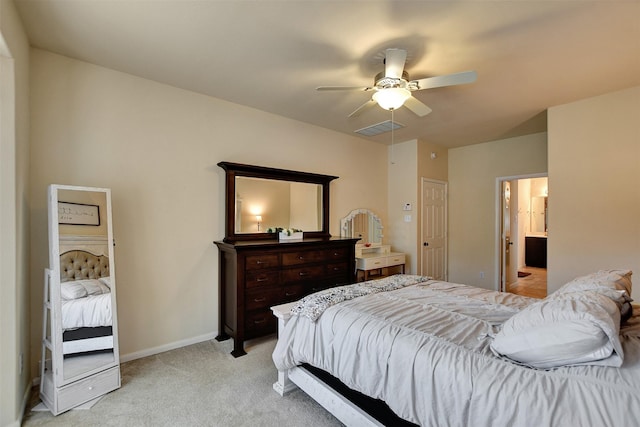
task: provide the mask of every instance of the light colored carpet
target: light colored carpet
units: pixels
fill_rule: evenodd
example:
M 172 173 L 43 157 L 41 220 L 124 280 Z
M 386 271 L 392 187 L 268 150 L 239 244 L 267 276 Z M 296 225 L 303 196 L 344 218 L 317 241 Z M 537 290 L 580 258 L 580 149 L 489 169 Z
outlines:
M 281 398 L 271 387 L 278 376 L 270 356 L 276 343 L 275 336 L 245 343 L 247 355 L 236 359 L 229 354 L 232 349 L 232 339 L 224 342 L 208 341 L 121 364 L 122 387 L 106 395 L 89 410 L 72 410 L 55 417 L 49 412 L 38 412 L 29 410 L 40 403 L 36 389 L 22 426 L 232 426 L 342 426 L 340 422 L 299 389 Z

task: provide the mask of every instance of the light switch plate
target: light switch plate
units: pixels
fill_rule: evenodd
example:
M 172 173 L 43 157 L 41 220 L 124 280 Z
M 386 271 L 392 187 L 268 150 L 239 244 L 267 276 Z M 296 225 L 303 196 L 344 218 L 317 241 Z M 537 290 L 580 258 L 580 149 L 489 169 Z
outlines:
M 404 218 L 404 222 L 411 222 L 412 218 L 412 216 L 410 215 L 405 215 Z

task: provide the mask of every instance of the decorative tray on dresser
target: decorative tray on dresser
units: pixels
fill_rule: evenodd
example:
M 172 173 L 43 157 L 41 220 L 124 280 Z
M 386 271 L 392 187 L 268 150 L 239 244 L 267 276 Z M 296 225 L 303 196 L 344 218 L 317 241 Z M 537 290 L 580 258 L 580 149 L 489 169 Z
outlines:
M 265 240 L 228 242 L 220 241 L 214 242 L 219 250 L 219 266 L 220 278 L 219 299 L 220 303 L 219 318 L 218 341 L 234 338 L 234 348 L 231 354 L 235 357 L 245 355 L 244 341 L 276 332 L 277 321 L 269 307 L 297 300 L 308 294 L 327 288 L 355 282 L 355 245 L 357 238 L 335 238 L 307 238 L 296 241 Z

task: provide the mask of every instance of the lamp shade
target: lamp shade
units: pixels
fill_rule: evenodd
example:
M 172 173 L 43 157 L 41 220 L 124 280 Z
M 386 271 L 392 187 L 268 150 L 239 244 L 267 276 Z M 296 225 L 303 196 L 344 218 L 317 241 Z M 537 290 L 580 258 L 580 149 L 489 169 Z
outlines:
M 411 95 L 410 90 L 403 88 L 384 88 L 386 89 L 381 89 L 374 93 L 372 98 L 384 109 L 389 110 L 393 110 L 401 107 L 404 103 Z

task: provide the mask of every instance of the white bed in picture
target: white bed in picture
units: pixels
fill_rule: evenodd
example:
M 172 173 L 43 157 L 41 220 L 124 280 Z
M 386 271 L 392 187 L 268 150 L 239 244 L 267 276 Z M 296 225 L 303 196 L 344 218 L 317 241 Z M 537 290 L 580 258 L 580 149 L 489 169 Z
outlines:
M 361 408 L 363 404 L 344 391 L 375 400 L 372 407 L 388 406 L 400 419 L 423 426 L 549 426 L 572 425 L 586 426 L 633 425 L 640 419 L 640 315 L 623 320 L 630 307 L 631 272 L 602 271 L 575 280 L 543 300 L 539 300 L 411 275 L 402 275 L 319 292 L 294 303 L 273 307 L 274 313 L 279 319 L 279 339 L 272 356 L 279 375 L 274 388 L 282 395 L 298 385 L 347 425 L 397 425 L 400 421 L 369 414 Z
M 63 354 L 68 355 L 102 350 L 113 349 L 113 344 L 111 294 L 108 257 L 101 254 L 97 255 L 86 250 L 71 250 L 60 254 L 61 282 L 61 317 L 63 332 Z

